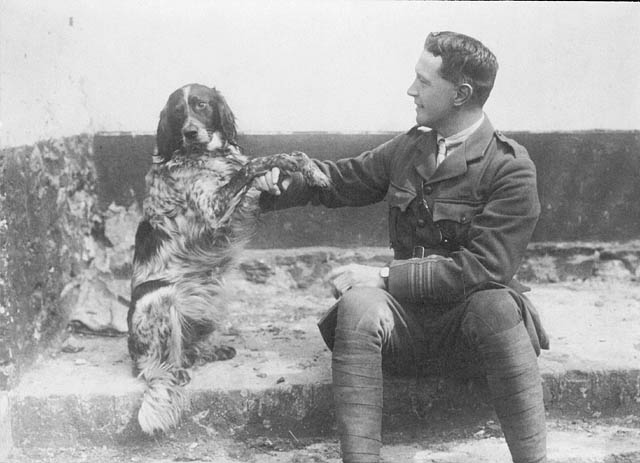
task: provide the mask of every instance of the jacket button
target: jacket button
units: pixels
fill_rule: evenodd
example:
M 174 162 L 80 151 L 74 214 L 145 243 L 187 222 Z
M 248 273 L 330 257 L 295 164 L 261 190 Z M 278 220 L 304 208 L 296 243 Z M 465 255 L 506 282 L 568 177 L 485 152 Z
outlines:
M 425 186 L 424 191 L 425 194 L 430 195 L 433 191 L 433 187 L 431 186 Z
M 424 219 L 419 219 L 417 222 L 418 226 L 420 227 L 424 227 L 426 223 Z
M 461 220 L 462 223 L 466 223 L 467 221 L 467 217 L 464 215 L 462 215 Z

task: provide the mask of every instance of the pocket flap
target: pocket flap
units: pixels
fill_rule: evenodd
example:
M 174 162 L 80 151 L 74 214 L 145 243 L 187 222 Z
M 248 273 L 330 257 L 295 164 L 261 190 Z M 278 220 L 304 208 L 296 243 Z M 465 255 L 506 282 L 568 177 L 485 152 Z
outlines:
M 453 202 L 448 202 L 436 201 L 433 206 L 433 222 L 444 220 L 454 221 L 463 224 L 470 223 L 475 215 L 482 211 L 484 205 L 480 204 L 473 204 Z
M 389 187 L 387 195 L 387 200 L 389 203 L 390 207 L 398 207 L 404 212 L 413 199 L 416 197 L 416 192 L 408 188 L 403 188 L 399 187 L 392 183 Z

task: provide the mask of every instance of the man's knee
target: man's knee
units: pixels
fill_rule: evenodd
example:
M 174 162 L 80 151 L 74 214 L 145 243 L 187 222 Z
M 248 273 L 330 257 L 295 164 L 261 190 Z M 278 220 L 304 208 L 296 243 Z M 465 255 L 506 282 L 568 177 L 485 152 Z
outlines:
M 338 312 L 338 320 L 337 324 L 338 328 L 345 330 L 361 332 L 363 334 L 372 334 L 384 336 L 384 333 L 392 330 L 394 322 L 393 313 L 389 306 L 389 297 L 386 292 L 378 288 L 360 287 L 356 287 L 346 292 L 339 301 Z
M 462 328 L 464 333 L 471 341 L 475 343 L 487 337 L 504 331 L 514 327 L 523 319 L 519 308 L 516 302 L 507 290 L 497 289 L 491 290 L 479 291 L 470 296 L 465 316 L 463 320 Z

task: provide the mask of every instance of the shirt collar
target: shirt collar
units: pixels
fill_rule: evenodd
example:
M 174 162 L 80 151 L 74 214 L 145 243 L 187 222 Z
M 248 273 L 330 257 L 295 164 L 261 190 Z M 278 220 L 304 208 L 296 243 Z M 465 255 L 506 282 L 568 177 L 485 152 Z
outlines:
M 481 116 L 473 125 L 466 128 L 459 132 L 448 137 L 443 137 L 439 134 L 437 134 L 437 142 L 444 138 L 446 147 L 457 145 L 462 143 L 481 126 L 485 118 L 484 112 Z

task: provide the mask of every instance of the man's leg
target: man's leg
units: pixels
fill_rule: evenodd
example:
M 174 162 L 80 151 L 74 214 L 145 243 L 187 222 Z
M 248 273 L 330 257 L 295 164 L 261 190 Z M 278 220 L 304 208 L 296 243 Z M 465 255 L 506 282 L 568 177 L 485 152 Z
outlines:
M 414 360 L 418 323 L 385 291 L 374 288 L 355 288 L 348 291 L 340 300 L 338 306 L 337 324 L 333 349 L 332 364 L 334 399 L 343 459 L 344 463 L 379 463 L 381 443 L 382 404 L 383 396 L 382 358 Z
M 536 355 L 515 300 L 506 290 L 487 290 L 477 292 L 470 297 L 465 316 L 462 322 L 462 332 L 471 345 L 478 350 L 484 361 L 489 389 L 493 403 L 514 462 L 519 463 L 546 463 L 546 429 L 542 387 L 538 367 Z

